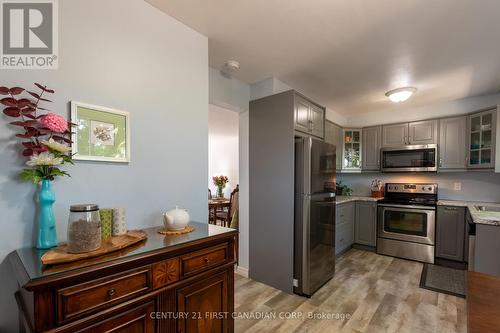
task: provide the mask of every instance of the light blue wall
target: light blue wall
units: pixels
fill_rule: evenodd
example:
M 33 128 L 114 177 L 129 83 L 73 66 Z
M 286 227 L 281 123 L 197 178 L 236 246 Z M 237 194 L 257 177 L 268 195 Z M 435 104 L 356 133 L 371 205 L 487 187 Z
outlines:
M 56 90 L 52 110 L 66 116 L 69 111 L 68 101 L 75 100 L 125 110 L 131 112 L 132 162 L 128 165 L 78 162 L 76 166 L 67 168 L 73 178 L 57 180 L 53 186 L 57 196 L 55 207 L 58 223 L 57 227 L 61 240 L 65 239 L 68 209 L 71 204 L 91 202 L 106 207 L 126 207 L 128 225 L 133 228 L 161 225 L 161 212 L 176 205 L 189 209 L 193 219 L 203 221 L 207 219 L 206 179 L 208 171 L 208 39 L 140 0 L 59 0 L 59 71 L 40 71 L 0 70 L 0 85 L 31 87 L 33 82 L 44 83 Z M 24 160 L 19 155 L 18 141 L 12 139 L 13 132 L 7 125 L 8 118 L 0 116 L 0 284 L 2 288 L 0 299 L 0 332 L 14 332 L 17 324 L 16 306 L 13 296 L 15 285 L 9 263 L 4 258 L 14 249 L 32 245 L 35 226 L 35 186 L 15 180 Z
M 353 189 L 353 193 L 357 195 L 370 195 L 370 184 L 373 179 L 379 179 L 385 183 L 390 182 L 411 182 L 426 183 L 424 182 L 438 183 L 438 191 L 440 199 L 476 201 L 495 202 L 500 202 L 500 174 L 489 172 L 472 172 L 445 173 L 417 174 L 398 174 L 376 173 L 352 174 L 339 174 L 336 181 L 340 180 Z M 462 187 L 461 191 L 454 190 L 454 182 L 460 182 Z

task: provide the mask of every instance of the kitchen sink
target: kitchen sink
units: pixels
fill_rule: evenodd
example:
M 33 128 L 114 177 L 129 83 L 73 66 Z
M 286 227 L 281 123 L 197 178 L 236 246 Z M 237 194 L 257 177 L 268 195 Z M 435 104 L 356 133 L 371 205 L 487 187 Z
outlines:
M 500 207 L 488 206 L 475 206 L 476 209 L 483 212 L 500 212 Z

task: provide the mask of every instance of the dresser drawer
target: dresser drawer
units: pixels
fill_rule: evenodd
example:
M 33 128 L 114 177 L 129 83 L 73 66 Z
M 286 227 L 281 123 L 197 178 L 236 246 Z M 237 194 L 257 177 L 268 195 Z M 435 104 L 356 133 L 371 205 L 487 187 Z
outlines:
M 181 276 L 189 276 L 225 263 L 228 262 L 229 252 L 228 244 L 226 242 L 225 244 L 209 248 L 195 252 L 191 254 L 187 255 L 181 257 Z
M 123 301 L 130 298 L 136 297 L 140 294 L 144 293 L 151 289 L 151 272 L 149 267 L 129 271 L 104 278 L 57 290 L 58 308 L 58 321 L 63 322 L 80 316 L 84 314 L 89 314 Z

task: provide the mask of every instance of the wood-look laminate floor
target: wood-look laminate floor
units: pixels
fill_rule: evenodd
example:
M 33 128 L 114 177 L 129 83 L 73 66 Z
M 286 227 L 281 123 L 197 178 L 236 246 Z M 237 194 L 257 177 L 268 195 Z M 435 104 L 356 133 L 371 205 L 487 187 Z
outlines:
M 352 249 L 337 259 L 335 276 L 309 299 L 294 295 L 290 295 L 258 282 L 236 275 L 235 290 L 235 310 L 238 315 L 235 320 L 235 329 L 236 333 L 245 332 L 272 333 L 287 332 L 365 332 L 369 333 L 386 332 L 466 332 L 466 303 L 464 299 L 419 288 L 422 267 L 421 263 L 383 256 L 370 252 Z M 310 319 L 309 314 L 324 315 L 323 319 Z M 281 320 L 279 316 L 294 316 L 302 317 Z M 343 313 L 344 319 L 337 317 Z

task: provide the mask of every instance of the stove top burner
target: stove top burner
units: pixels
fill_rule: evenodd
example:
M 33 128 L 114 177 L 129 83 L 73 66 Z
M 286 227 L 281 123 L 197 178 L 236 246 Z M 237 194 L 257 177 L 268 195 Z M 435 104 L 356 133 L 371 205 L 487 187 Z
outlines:
M 385 204 L 406 205 L 431 206 L 436 206 L 438 197 L 437 190 L 437 184 L 424 184 L 392 183 L 388 183 L 386 186 L 386 195 L 384 199 L 378 202 Z

